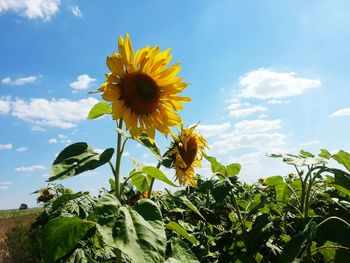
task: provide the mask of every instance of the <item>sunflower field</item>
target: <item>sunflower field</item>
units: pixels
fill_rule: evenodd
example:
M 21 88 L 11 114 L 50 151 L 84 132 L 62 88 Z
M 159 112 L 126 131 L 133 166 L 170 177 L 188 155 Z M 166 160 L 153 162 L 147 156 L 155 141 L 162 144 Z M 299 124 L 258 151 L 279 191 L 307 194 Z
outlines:
M 280 158 L 282 163 L 289 165 L 293 172 L 284 176 L 265 177 L 252 184 L 243 183 L 238 177 L 241 167 L 238 163 L 222 164 L 215 157 L 205 154 L 208 147 L 206 139 L 196 131 L 197 125 L 185 125 L 178 113 L 190 99 L 179 94 L 189 85 L 178 75 L 181 68 L 177 62 L 169 66 L 171 58 L 170 49 L 162 51 L 157 47 L 146 47 L 134 52 L 129 35 L 118 40 L 118 51 L 108 56 L 106 62 L 110 72 L 105 74 L 106 80 L 97 91 L 90 92 L 101 94 L 103 100 L 91 109 L 88 118 L 95 119 L 108 114 L 116 123 L 116 147 L 97 152 L 88 143 L 78 142 L 70 145 L 61 151 L 53 163 L 47 187 L 37 191 L 38 201 L 44 204 L 44 210 L 31 227 L 39 236 L 37 244 L 41 253 L 37 257 L 37 262 L 133 262 L 137 263 L 226 262 L 350 262 L 350 154 L 342 150 L 333 155 L 325 149 L 315 154 L 303 150 L 296 154 L 269 154 L 270 158 Z M 108 189 L 100 189 L 99 196 L 93 196 L 88 192 L 76 192 L 56 182 L 104 165 L 109 166 L 111 171 Z M 120 174 L 125 143 L 136 143 L 148 149 L 158 161 L 157 167 L 148 166 L 136 161 L 128 175 Z M 195 170 L 204 161 L 210 162 L 212 175 L 208 178 L 197 174 Z M 166 152 L 161 152 L 156 143 L 156 135 L 163 135 L 170 140 Z M 153 186 L 156 179 L 177 189 L 173 191 L 166 190 L 154 191 Z M 175 180 L 167 177 L 161 168 L 172 169 Z M 333 168 L 330 161 L 337 165 Z

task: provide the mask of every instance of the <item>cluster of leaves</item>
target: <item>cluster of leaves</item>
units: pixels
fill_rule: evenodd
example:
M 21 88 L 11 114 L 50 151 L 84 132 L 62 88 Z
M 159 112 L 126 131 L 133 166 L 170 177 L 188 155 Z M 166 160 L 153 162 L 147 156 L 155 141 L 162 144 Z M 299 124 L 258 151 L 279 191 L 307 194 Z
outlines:
M 148 198 L 145 192 L 153 178 L 174 185 L 159 169 L 135 162 L 135 167 L 122 185 L 120 199 L 115 196 L 114 180 L 110 180 L 111 190 L 102 189 L 98 197 L 93 197 L 87 192 L 73 192 L 56 183 L 49 186 L 55 190 L 55 196 L 45 203 L 43 212 L 32 227 L 41 231 L 41 248 L 44 262 L 115 262 L 119 258 L 124 262 L 294 262 L 298 261 L 313 262 L 345 262 L 350 255 L 350 154 L 341 150 L 333 155 L 324 150 L 317 156 L 303 150 L 297 155 L 272 155 L 295 167 L 296 173 L 286 177 L 274 176 L 263 179 L 258 183 L 250 185 L 240 182 L 237 176 L 241 168 L 239 164 L 222 165 L 214 157 L 204 156 L 211 164 L 213 178 L 205 180 L 198 175 L 198 187 L 182 189 L 172 193 L 168 191 L 154 194 Z M 114 149 L 108 149 L 101 153 L 96 153 L 86 143 L 77 143 L 65 148 L 53 163 L 51 181 L 76 175 L 87 170 L 94 169 L 109 162 Z M 336 168 L 329 168 L 328 162 L 331 158 L 345 167 L 346 171 Z M 161 159 L 159 152 L 152 144 L 147 145 Z

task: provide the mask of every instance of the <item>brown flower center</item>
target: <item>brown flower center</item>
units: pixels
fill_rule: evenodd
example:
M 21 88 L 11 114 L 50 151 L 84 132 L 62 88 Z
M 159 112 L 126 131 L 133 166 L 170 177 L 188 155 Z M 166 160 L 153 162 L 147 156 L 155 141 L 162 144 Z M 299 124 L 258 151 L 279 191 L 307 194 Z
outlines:
M 181 157 L 186 164 L 187 167 L 186 168 L 190 167 L 195 160 L 195 159 L 197 155 L 197 151 L 198 147 L 197 142 L 195 137 L 191 137 L 187 144 L 187 149 L 186 151 L 184 147 L 179 147 L 179 150 Z
M 121 95 L 120 99 L 125 101 L 125 105 L 138 114 L 146 114 L 151 112 L 155 110 L 157 106 L 160 96 L 160 90 L 156 82 L 149 76 L 143 73 L 137 72 L 127 73 L 120 85 L 121 89 Z

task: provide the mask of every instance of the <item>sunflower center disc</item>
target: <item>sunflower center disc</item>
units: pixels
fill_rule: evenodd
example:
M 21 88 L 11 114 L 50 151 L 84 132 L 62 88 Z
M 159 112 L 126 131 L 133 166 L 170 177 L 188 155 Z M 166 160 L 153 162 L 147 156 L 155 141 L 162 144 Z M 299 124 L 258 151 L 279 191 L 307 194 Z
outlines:
M 149 76 L 145 74 L 138 72 L 134 72 L 127 74 L 121 84 L 121 92 L 122 98 L 125 102 L 126 106 L 130 108 L 135 112 L 139 114 L 146 114 L 156 109 L 158 101 L 160 97 L 160 93 L 159 88 L 156 82 Z
M 179 151 L 181 156 L 183 160 L 186 164 L 187 168 L 192 165 L 192 164 L 194 161 L 197 154 L 197 149 L 198 147 L 196 139 L 193 137 L 191 137 L 187 144 L 187 150 L 184 149 L 184 147 L 180 148 Z

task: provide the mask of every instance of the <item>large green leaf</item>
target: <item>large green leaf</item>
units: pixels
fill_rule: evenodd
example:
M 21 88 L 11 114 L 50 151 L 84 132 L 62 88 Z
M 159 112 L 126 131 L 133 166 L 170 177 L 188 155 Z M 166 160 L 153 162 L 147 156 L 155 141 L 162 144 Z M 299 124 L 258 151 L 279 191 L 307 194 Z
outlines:
M 330 154 L 329 151 L 325 149 L 321 149 L 320 151 L 321 151 L 318 156 L 319 156 L 328 160 L 330 159 L 332 155 L 331 156 L 331 152 Z
M 140 172 L 133 173 L 131 179 L 135 187 L 136 187 L 138 191 L 142 193 L 146 191 L 148 191 L 147 190 L 149 186 L 147 178 Z
M 211 165 L 211 171 L 215 174 L 217 174 L 220 179 L 223 179 L 225 177 L 226 173 L 226 171 L 225 166 L 218 162 L 215 157 L 208 156 L 204 154 L 202 155 L 206 158 L 205 159 L 209 161 Z
M 169 258 L 164 262 L 172 263 L 176 262 L 181 263 L 181 262 L 192 263 L 199 263 L 198 259 L 196 257 L 189 247 L 185 242 L 178 238 L 179 239 L 174 239 L 171 243 L 171 249 L 170 258 Z
M 267 178 L 264 181 L 265 184 L 266 182 L 266 185 L 270 186 L 274 186 L 279 184 L 284 183 L 284 180 L 282 176 L 271 176 Z
M 184 196 L 183 196 L 181 197 L 180 198 L 180 199 L 187 207 L 198 215 L 204 220 L 206 220 L 203 216 L 191 201 L 189 200 Z
M 226 178 L 223 180 L 214 182 L 214 184 L 211 192 L 215 200 L 215 201 L 220 202 L 224 201 L 224 200 L 233 188 L 234 186 L 228 178 Z
M 179 234 L 181 236 L 185 238 L 193 244 L 195 245 L 198 244 L 198 240 L 192 235 L 188 233 L 186 229 L 181 226 L 177 223 L 173 221 L 171 221 L 165 225 L 168 229 L 172 230 Z
M 275 185 L 276 199 L 276 201 L 280 201 L 287 202 L 292 194 L 293 193 L 291 189 L 290 188 L 286 183 L 283 183 Z
M 51 171 L 51 175 L 48 181 L 53 181 L 58 179 L 62 179 L 74 176 L 86 171 L 91 170 L 103 165 L 109 161 L 112 157 L 114 152 L 114 148 L 109 148 L 101 153 L 97 153 L 87 144 L 83 142 L 79 142 L 68 146 L 58 155 L 52 166 Z
M 87 118 L 90 119 L 94 119 L 102 116 L 106 114 L 112 114 L 112 109 L 110 105 L 108 103 L 104 102 L 98 102 L 98 103 L 94 105 L 92 109 L 90 111 Z
M 332 169 L 333 175 L 334 173 L 334 178 L 333 187 L 337 189 L 339 191 L 350 196 L 350 175 L 347 173 L 341 170 L 337 169 Z
M 226 170 L 227 176 L 234 176 L 238 175 L 241 169 L 241 165 L 237 163 L 233 163 L 231 164 L 226 166 Z
M 336 161 L 341 164 L 350 172 L 350 155 L 349 153 L 342 150 L 341 150 L 336 154 L 331 157 Z
M 81 193 L 83 192 L 78 192 L 76 193 L 67 193 L 63 194 L 53 201 L 52 205 L 52 209 L 54 210 L 58 209 L 61 205 L 71 200 L 77 199 L 78 198 L 86 194 L 88 194 L 87 192 Z
M 151 166 L 144 166 L 141 171 L 142 172 L 154 178 L 164 182 L 172 186 L 177 187 L 177 185 L 170 181 L 164 173 L 159 169 L 155 167 Z
M 123 253 L 135 263 L 148 262 L 164 262 L 165 260 L 166 239 L 164 226 L 160 210 L 152 200 L 144 200 L 135 204 L 134 208 L 121 207 L 119 211 L 121 218 L 116 225 L 117 229 L 115 231 L 116 236 L 114 238 L 116 245 Z
M 95 223 L 88 221 L 84 221 L 79 218 L 75 217 L 58 217 L 48 222 L 43 229 L 41 236 L 41 242 L 44 246 L 45 249 L 42 250 L 44 262 L 51 263 L 65 256 L 75 248 L 77 244 L 87 233 L 91 228 L 95 227 Z
M 285 245 L 281 255 L 278 262 L 283 263 L 289 263 L 296 262 L 298 259 L 311 244 L 314 239 L 316 231 L 316 223 L 311 221 L 306 225 L 306 226 L 302 233 L 299 234 L 295 236 Z

